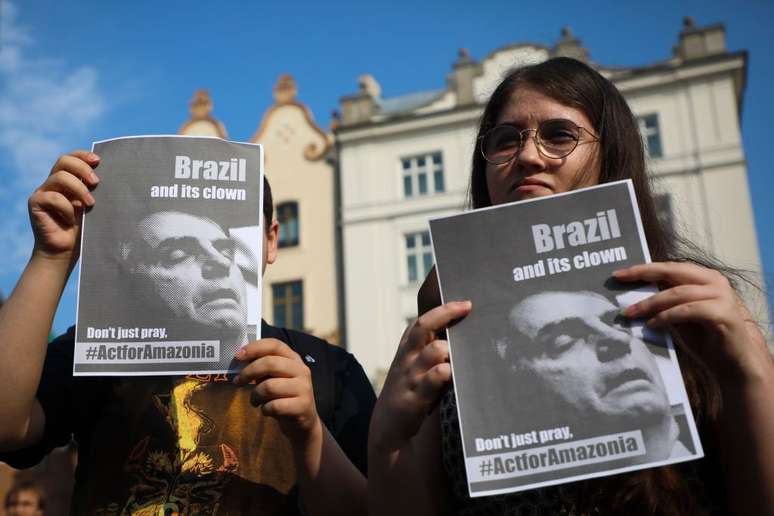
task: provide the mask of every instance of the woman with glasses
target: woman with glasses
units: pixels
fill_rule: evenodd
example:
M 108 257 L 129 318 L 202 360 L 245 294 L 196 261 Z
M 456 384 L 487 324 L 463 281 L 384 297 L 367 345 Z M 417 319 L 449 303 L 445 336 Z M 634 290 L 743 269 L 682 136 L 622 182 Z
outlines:
M 659 283 L 661 292 L 626 309 L 624 314 L 670 330 L 675 340 L 683 376 L 705 449 L 706 459 L 519 493 L 479 498 L 468 498 L 444 327 L 477 308 L 465 301 L 441 304 L 434 270 L 419 290 L 419 317 L 404 333 L 372 418 L 369 440 L 369 501 L 372 515 L 491 514 L 774 514 L 774 367 L 764 338 L 728 279 L 739 276 L 704 254 L 685 255 L 686 242 L 671 234 L 657 219 L 639 128 L 626 102 L 612 83 L 583 63 L 569 58 L 557 58 L 511 71 L 497 87 L 483 111 L 472 163 L 470 198 L 472 209 L 570 191 L 578 188 L 624 179 L 633 180 L 646 237 L 654 262 L 615 272 L 618 281 Z

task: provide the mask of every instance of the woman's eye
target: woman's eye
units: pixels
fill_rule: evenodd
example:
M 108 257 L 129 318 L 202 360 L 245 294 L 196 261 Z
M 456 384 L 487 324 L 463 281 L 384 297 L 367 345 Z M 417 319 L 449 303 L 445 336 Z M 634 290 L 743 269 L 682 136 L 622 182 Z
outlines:
M 519 141 L 518 137 L 503 136 L 495 140 L 492 145 L 493 150 L 497 151 L 510 150 L 517 148 L 519 145 Z
M 579 131 L 578 127 L 568 120 L 557 119 L 544 122 L 539 128 L 539 138 L 543 141 L 550 144 L 566 144 L 577 141 L 579 137 Z
M 514 127 L 503 125 L 496 127 L 488 133 L 484 141 L 485 152 L 492 154 L 504 152 L 512 153 L 520 146 L 520 133 Z
M 555 143 L 565 143 L 575 141 L 576 137 L 574 133 L 573 133 L 568 130 L 562 130 L 560 131 L 553 131 L 548 134 L 543 136 L 543 139 L 548 142 Z
M 511 147 L 518 146 L 520 138 L 516 135 L 504 135 L 498 139 L 496 145 L 501 148 L 504 147 Z

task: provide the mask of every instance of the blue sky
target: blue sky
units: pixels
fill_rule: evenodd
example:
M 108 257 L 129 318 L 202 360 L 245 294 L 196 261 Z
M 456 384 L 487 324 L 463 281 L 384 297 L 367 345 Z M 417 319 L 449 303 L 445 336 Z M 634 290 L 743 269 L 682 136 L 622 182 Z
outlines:
M 4 265 L 0 271 L 0 289 L 8 295 L 28 258 L 32 241 L 26 214 L 26 198 L 47 174 L 56 156 L 73 148 L 88 148 L 92 141 L 121 135 L 175 133 L 188 116 L 188 102 L 195 88 L 207 88 L 213 96 L 216 116 L 225 123 L 231 139 L 246 140 L 256 131 L 263 113 L 272 103 L 271 88 L 281 72 L 295 75 L 301 100 L 311 108 L 321 126 L 326 127 L 340 97 L 357 91 L 357 76 L 371 72 L 381 84 L 384 97 L 441 88 L 460 47 L 466 47 L 476 60 L 509 43 L 532 42 L 552 46 L 567 25 L 591 52 L 592 60 L 607 66 L 640 66 L 669 58 L 685 15 L 692 15 L 698 25 L 725 23 L 729 50 L 749 50 L 749 72 L 742 119 L 743 135 L 761 253 L 767 275 L 774 276 L 774 207 L 769 194 L 774 182 L 769 162 L 772 143 L 767 137 L 774 115 L 771 91 L 774 83 L 774 41 L 764 20 L 774 19 L 774 2 L 755 0 L 740 3 L 651 1 L 638 3 L 585 1 L 576 3 L 438 1 L 346 2 L 200 2 L 0 0 L 0 213 L 0 244 L 4 252 Z M 75 284 L 71 280 L 54 324 L 55 331 L 63 331 L 75 318 Z

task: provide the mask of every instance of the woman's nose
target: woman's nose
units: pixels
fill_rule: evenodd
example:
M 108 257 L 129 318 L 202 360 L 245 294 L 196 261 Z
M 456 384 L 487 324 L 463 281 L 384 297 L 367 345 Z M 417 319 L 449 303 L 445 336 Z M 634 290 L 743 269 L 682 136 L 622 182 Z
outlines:
M 516 154 L 515 159 L 521 166 L 528 170 L 533 169 L 545 167 L 544 158 L 538 149 L 537 135 L 536 130 L 532 129 L 528 129 L 521 132 L 521 144 Z

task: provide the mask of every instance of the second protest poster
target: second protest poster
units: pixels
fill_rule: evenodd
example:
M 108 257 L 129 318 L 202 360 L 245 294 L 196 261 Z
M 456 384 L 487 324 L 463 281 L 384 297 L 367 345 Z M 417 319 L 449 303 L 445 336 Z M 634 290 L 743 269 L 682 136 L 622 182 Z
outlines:
M 523 490 L 694 459 L 703 453 L 670 337 L 622 316 L 621 309 L 655 292 L 654 286 L 623 284 L 612 279 L 612 271 L 650 260 L 631 181 L 621 181 L 564 194 L 489 208 L 431 221 L 431 233 L 443 301 L 471 300 L 472 312 L 448 331 L 456 399 L 470 495 L 474 497 Z

